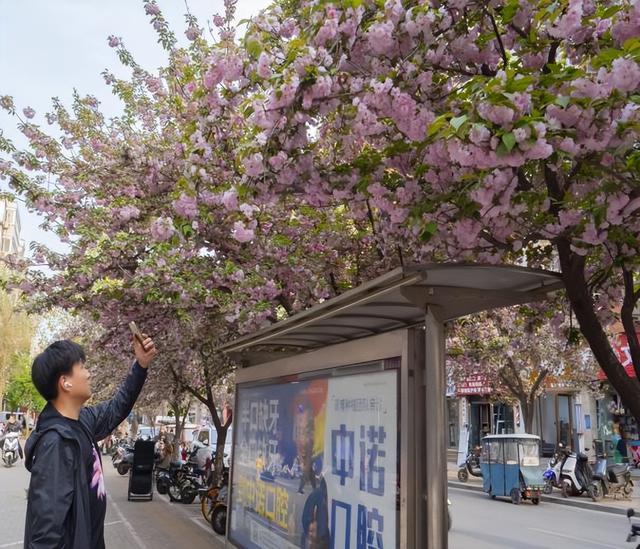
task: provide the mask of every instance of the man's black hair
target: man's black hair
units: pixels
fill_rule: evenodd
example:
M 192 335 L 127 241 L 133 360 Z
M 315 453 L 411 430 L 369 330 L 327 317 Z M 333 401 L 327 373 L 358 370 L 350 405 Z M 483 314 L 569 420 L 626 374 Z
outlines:
M 86 361 L 86 356 L 83 348 L 78 344 L 69 340 L 57 341 L 50 345 L 40 354 L 34 360 L 31 371 L 33 384 L 45 400 L 49 401 L 55 399 L 58 395 L 58 382 L 61 376 L 70 374 L 74 364 Z

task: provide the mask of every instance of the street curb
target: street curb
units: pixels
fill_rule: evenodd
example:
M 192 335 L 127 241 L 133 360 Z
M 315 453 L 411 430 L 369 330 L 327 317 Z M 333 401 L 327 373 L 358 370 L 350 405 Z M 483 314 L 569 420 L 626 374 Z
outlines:
M 541 502 L 558 504 L 578 508 L 603 512 L 624 516 L 626 516 L 626 509 L 611 508 L 611 507 L 605 505 L 584 501 L 574 498 L 570 498 L 564 499 L 542 495 L 541 498 Z M 448 486 L 455 488 L 478 492 L 483 492 L 482 486 L 452 481 L 448 481 Z M 629 502 L 629 507 L 633 507 L 633 502 Z

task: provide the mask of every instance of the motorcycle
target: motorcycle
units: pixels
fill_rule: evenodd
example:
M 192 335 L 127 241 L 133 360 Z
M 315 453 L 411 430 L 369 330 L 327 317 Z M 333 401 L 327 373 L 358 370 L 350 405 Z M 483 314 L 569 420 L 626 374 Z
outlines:
M 481 446 L 476 446 L 473 450 L 469 452 L 464 464 L 459 469 L 457 475 L 459 482 L 467 482 L 470 475 L 476 477 L 482 478 L 482 473 L 480 467 L 480 458 Z
M 547 470 L 542 474 L 545 481 L 545 484 L 542 492 L 547 495 L 552 493 L 553 487 L 562 489 L 561 480 L 561 476 L 562 460 L 560 455 L 557 450 L 550 460 Z
M 203 489 L 206 488 L 207 471 L 198 468 L 195 460 L 198 448 L 196 448 L 189 456 L 187 461 L 179 467 L 169 479 L 168 490 L 170 501 L 188 504 L 192 503 L 199 494 L 202 499 L 203 495 Z
M 635 515 L 634 509 L 628 509 L 626 514 L 628 518 L 630 526 L 630 531 L 627 537 L 626 542 L 632 542 L 636 541 L 637 536 L 640 535 L 640 523 L 635 523 L 631 520 Z M 640 544 L 636 545 L 636 549 L 640 549 Z
M 593 487 L 592 483 L 593 477 L 593 473 L 588 461 L 588 457 L 583 452 L 573 452 L 565 448 L 561 469 L 561 489 L 563 497 L 574 496 L 578 496 L 586 492 L 591 497 L 593 497 Z
M 619 494 L 626 498 L 630 498 L 633 491 L 633 482 L 631 478 L 630 466 L 628 464 L 624 465 L 607 465 L 607 458 L 603 455 L 599 455 L 594 466 L 591 496 L 594 501 L 600 501 L 606 496 L 612 495 L 615 499 Z
M 168 494 L 170 485 L 174 482 L 175 475 L 182 467 L 182 463 L 173 462 L 169 466 L 169 468 L 156 468 L 156 474 L 155 478 L 157 491 L 161 494 Z
M 112 455 L 112 463 L 120 475 L 127 475 L 133 464 L 133 448 L 122 444 L 117 447 L 115 452 Z
M 18 459 L 19 455 L 19 451 L 18 447 L 19 443 L 19 434 L 15 432 L 8 432 L 5 436 L 2 448 L 2 458 L 6 467 L 11 467 Z

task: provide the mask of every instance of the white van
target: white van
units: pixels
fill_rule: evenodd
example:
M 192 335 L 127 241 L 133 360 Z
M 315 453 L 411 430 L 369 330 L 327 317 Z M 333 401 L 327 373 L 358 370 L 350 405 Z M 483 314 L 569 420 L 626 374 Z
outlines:
M 199 468 L 203 468 L 207 459 L 211 457 L 216 448 L 217 436 L 216 427 L 211 425 L 194 429 L 192 435 L 191 450 L 198 448 L 196 459 Z M 223 462 L 226 467 L 230 466 L 233 432 L 232 427 L 229 427 L 225 441 Z

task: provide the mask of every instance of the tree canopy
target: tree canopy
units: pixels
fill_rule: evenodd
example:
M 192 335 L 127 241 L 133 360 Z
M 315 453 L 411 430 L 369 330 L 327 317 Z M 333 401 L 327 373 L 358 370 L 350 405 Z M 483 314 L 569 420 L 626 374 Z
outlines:
M 0 145 L 9 155 L 0 168 L 13 187 L 72 248 L 62 257 L 38 248 L 34 259 L 45 261 L 56 271 L 54 277 L 31 276 L 22 287 L 36 297 L 36 309 L 55 305 L 87 312 L 110 331 L 137 317 L 177 340 L 186 325 L 199 329 L 203 339 L 223 340 L 308 307 L 404 262 L 467 260 L 559 268 L 571 308 L 598 362 L 635 416 L 640 418 L 640 382 L 626 375 L 610 345 L 607 327 L 619 316 L 628 337 L 636 372 L 640 374 L 640 347 L 631 316 L 640 295 L 636 282 L 640 225 L 638 114 L 640 74 L 640 4 L 626 0 L 504 0 L 481 4 L 459 0 L 429 3 L 369 0 L 277 2 L 250 21 L 243 36 L 234 24 L 234 1 L 226 0 L 226 12 L 213 18 L 215 34 L 209 38 L 198 21 L 186 15 L 186 46 L 179 41 L 153 0 L 144 4 L 169 63 L 153 73 L 138 65 L 118 35 L 107 40 L 131 75 L 125 80 L 105 71 L 105 81 L 122 100 L 123 114 L 107 121 L 94 97 L 75 94 L 70 111 L 58 99 L 44 118 L 61 136 L 46 131 L 31 108 L 18 109 L 12 97 L 1 97 L 0 106 L 16 116 L 30 147 L 19 152 L 5 139 Z

